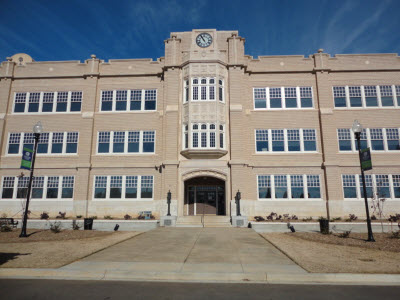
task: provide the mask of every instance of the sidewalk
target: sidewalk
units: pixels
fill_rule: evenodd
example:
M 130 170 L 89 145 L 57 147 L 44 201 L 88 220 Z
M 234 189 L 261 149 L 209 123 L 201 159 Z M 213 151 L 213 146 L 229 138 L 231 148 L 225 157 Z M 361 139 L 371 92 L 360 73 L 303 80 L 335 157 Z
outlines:
M 0 269 L 0 278 L 19 278 L 105 280 L 145 280 L 221 282 L 253 282 L 303 284 L 310 283 L 395 285 L 400 285 L 400 275 L 370 274 L 324 274 L 308 273 L 254 231 L 246 228 L 158 228 L 135 237 L 89 256 L 81 260 L 57 269 Z

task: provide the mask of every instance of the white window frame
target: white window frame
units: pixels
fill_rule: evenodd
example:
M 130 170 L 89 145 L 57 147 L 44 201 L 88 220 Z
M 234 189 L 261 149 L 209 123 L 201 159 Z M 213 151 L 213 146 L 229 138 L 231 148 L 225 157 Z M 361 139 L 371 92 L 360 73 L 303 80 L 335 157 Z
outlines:
M 315 201 L 319 201 L 323 200 L 323 194 L 321 178 L 321 174 L 259 174 L 256 176 L 257 192 L 257 200 L 260 201 Z M 308 198 L 308 194 L 307 175 L 318 176 L 320 192 L 321 198 Z M 292 198 L 291 185 L 291 180 L 290 176 L 302 176 L 303 184 L 304 198 Z M 287 190 L 287 198 L 275 198 L 275 176 L 286 176 Z M 270 176 L 271 194 L 271 198 L 259 198 L 259 176 Z
M 338 110 L 357 109 L 399 109 L 400 107 L 398 103 L 400 100 L 400 96 L 397 92 L 396 88 L 398 85 L 381 84 L 375 85 L 368 84 L 366 85 L 360 85 L 354 86 L 344 85 L 332 86 L 332 90 L 333 108 Z M 362 107 L 350 107 L 350 87 L 354 88 L 355 87 L 361 87 L 361 95 Z M 380 86 L 391 86 L 391 89 L 393 101 L 393 106 L 382 106 Z M 334 87 L 345 87 L 345 91 L 346 105 L 345 107 L 335 107 L 335 102 Z M 365 86 L 374 86 L 376 89 L 376 94 L 378 106 L 366 106 L 366 97 Z
M 44 114 L 42 115 L 51 114 L 66 114 L 64 113 L 73 114 L 82 114 L 83 95 L 83 91 L 78 91 L 72 90 L 74 91 L 52 91 L 18 92 L 14 92 L 14 99 L 12 109 L 12 115 L 31 115 Z M 67 111 L 59 111 L 61 112 L 56 111 L 57 103 L 57 98 L 58 92 L 68 92 L 67 105 Z M 28 112 L 29 104 L 29 97 L 31 93 L 40 93 L 39 107 L 38 112 Z M 53 107 L 51 112 L 42 112 L 43 106 L 43 99 L 45 93 L 53 93 Z M 81 93 L 81 111 L 71 111 L 71 95 L 76 92 Z M 16 95 L 22 93 L 26 93 L 24 112 L 15 112 Z M 78 101 L 73 101 L 76 102 Z
M 199 76 L 195 76 L 188 79 L 189 83 L 189 98 L 188 98 L 190 102 L 212 102 L 216 101 L 222 103 L 226 102 L 225 101 L 225 96 L 224 79 L 221 77 L 213 76 L 209 77 Z M 202 87 L 206 87 L 206 99 L 201 99 L 201 89 Z M 214 99 L 210 99 L 210 87 L 214 87 Z M 193 94 L 194 96 L 193 89 L 195 87 L 197 87 L 197 91 L 198 99 L 193 99 Z M 219 88 L 222 87 L 222 95 L 223 101 L 219 100 Z M 202 79 L 206 79 L 206 84 L 202 84 L 201 81 Z M 210 84 L 210 79 L 214 80 L 214 84 Z M 198 84 L 193 84 L 194 80 L 198 80 Z M 222 85 L 219 84 L 219 80 L 222 80 Z M 183 103 L 187 103 L 189 102 L 185 102 L 185 98 L 184 97 L 183 102 Z M 184 88 L 185 90 L 185 85 L 186 83 L 184 81 Z M 185 96 L 185 91 L 184 94 Z
M 97 131 L 96 151 L 96 155 L 131 155 L 154 155 L 156 152 L 156 131 L 154 130 L 129 130 L 125 131 L 121 130 L 115 131 L 105 131 L 99 130 L 101 131 Z M 102 132 L 109 132 L 110 134 L 110 139 L 109 144 L 110 144 L 108 153 L 100 153 L 98 152 L 99 142 L 99 133 Z M 112 152 L 113 151 L 114 137 L 114 132 L 125 132 L 124 139 L 124 150 L 125 151 L 116 153 Z M 128 152 L 128 142 L 129 132 L 139 132 L 139 152 Z M 144 138 L 144 132 L 153 132 L 154 134 L 154 151 L 152 152 L 143 152 L 143 145 L 144 141 L 143 136 Z
M 45 132 L 49 134 L 48 147 L 48 152 L 46 153 L 36 153 L 36 155 L 41 156 L 70 156 L 68 155 L 74 156 L 78 155 L 79 151 L 79 132 L 75 131 L 73 132 Z M 8 134 L 6 152 L 6 156 L 17 156 L 22 155 L 25 134 L 30 134 L 22 132 L 20 133 L 9 132 Z M 62 133 L 63 135 L 63 140 L 62 153 L 51 153 L 52 146 L 53 140 L 53 133 Z M 77 140 L 77 152 L 75 153 L 68 153 L 66 152 L 67 144 L 67 139 L 68 133 L 77 133 L 78 135 Z M 10 142 L 10 138 L 11 134 L 20 134 L 20 138 L 19 149 L 18 153 L 11 153 L 13 154 L 8 153 L 9 149 Z
M 93 175 L 92 198 L 93 201 L 131 201 L 135 202 L 142 201 L 154 201 L 155 187 L 155 176 L 151 175 L 135 175 L 137 174 L 129 175 L 122 175 L 116 174 L 118 175 Z M 126 190 L 126 176 L 137 176 L 137 198 L 125 198 Z M 122 183 L 121 198 L 110 198 L 111 182 L 111 177 L 115 176 L 122 176 Z M 101 176 L 107 177 L 106 190 L 106 198 L 95 198 L 95 186 L 96 178 Z M 142 182 L 142 176 L 152 176 L 152 198 L 141 198 Z
M 362 178 L 360 174 L 342 174 L 341 176 L 342 194 L 344 201 L 364 201 L 364 197 L 361 197 L 361 186 Z M 377 188 L 377 183 L 376 176 L 382 176 L 380 175 L 388 176 L 389 186 L 390 198 L 384 198 L 388 201 L 398 201 L 400 198 L 395 198 L 394 185 L 393 176 L 399 176 L 400 172 L 396 174 L 366 174 L 371 176 L 372 178 L 372 186 L 374 195 L 375 195 L 378 187 Z M 355 176 L 356 186 L 356 193 L 357 197 L 355 198 L 345 198 L 343 179 L 345 175 L 348 175 Z M 372 198 L 368 198 L 369 200 Z
M 366 130 L 367 140 L 367 147 L 371 149 L 370 150 L 371 152 L 380 153 L 399 153 L 400 149 L 398 150 L 389 150 L 388 147 L 387 129 L 397 129 L 398 131 L 399 137 L 400 139 L 400 128 L 398 127 L 391 127 L 389 128 L 363 128 Z M 380 129 L 382 130 L 384 150 L 373 150 L 372 148 L 371 129 Z M 345 153 L 349 153 L 353 154 L 357 152 L 356 147 L 355 145 L 357 141 L 355 137 L 354 132 L 350 129 L 351 148 L 353 149 L 347 151 L 341 150 L 340 151 L 339 138 L 339 129 L 349 129 L 347 128 L 337 128 L 336 133 L 337 131 L 337 145 L 338 153 L 344 154 Z
M 270 155 L 276 154 L 274 155 L 281 154 L 289 154 L 310 153 L 317 153 L 319 152 L 318 147 L 318 142 L 317 129 L 313 128 L 301 128 L 275 129 L 277 128 L 269 129 L 258 128 L 254 130 L 254 145 L 255 153 L 260 155 L 264 155 L 266 154 Z M 288 130 L 299 130 L 300 138 L 300 151 L 289 151 L 288 146 L 288 136 L 287 134 Z M 283 130 L 284 138 L 284 151 L 273 151 L 272 148 L 272 130 Z M 314 151 L 305 151 L 304 148 L 304 140 L 303 131 L 305 130 L 314 130 L 315 132 L 315 138 L 316 150 Z M 257 151 L 257 130 L 267 130 L 268 132 L 268 151 Z
M 258 110 L 262 111 L 269 110 L 273 111 L 276 110 L 308 110 L 315 109 L 315 103 L 314 98 L 313 87 L 311 86 L 296 86 L 274 87 L 265 87 L 255 86 L 257 87 L 253 87 L 253 109 L 258 111 Z M 270 88 L 280 88 L 281 96 L 281 102 L 282 106 L 279 108 L 271 108 L 270 99 Z M 297 107 L 293 108 L 286 108 L 286 101 L 285 88 L 295 88 L 296 94 L 296 99 Z M 255 89 L 265 89 L 266 97 L 266 108 L 256 108 L 255 105 Z M 311 92 L 312 106 L 310 107 L 301 107 L 301 97 L 300 88 L 311 88 Z
M 42 198 L 31 198 L 30 200 L 34 202 L 39 201 L 73 201 L 75 196 L 75 191 L 76 183 L 75 176 L 73 175 L 38 175 L 35 177 L 42 177 L 44 178 L 43 185 L 43 191 Z M 48 178 L 50 177 L 58 177 L 58 197 L 56 198 L 46 198 L 47 194 L 48 184 Z M 73 177 L 73 197 L 71 198 L 62 198 L 63 178 L 65 177 Z M 14 177 L 13 198 L 2 199 L 4 200 L 2 201 L 8 201 L 6 200 L 13 201 L 23 200 L 26 198 L 17 198 L 18 180 L 19 176 L 2 176 L 1 183 L 1 195 L 3 194 L 4 184 L 4 178 L 7 177 Z M 34 188 L 32 185 L 32 189 Z
M 204 123 L 192 122 L 194 123 L 190 123 L 190 125 L 188 129 L 189 139 L 189 149 L 203 150 L 206 149 L 212 150 L 213 149 L 219 149 L 219 133 L 220 131 L 218 126 L 217 123 Z M 201 142 L 201 135 L 202 133 L 206 133 L 206 147 L 202 147 Z M 198 143 L 198 147 L 193 147 L 193 143 L 194 141 L 193 136 L 193 132 L 199 133 L 198 134 L 197 139 Z M 211 137 L 210 133 L 212 132 L 216 133 L 215 134 L 215 146 L 213 147 L 210 146 L 211 141 Z M 194 125 L 197 124 L 199 129 L 195 130 L 193 129 L 193 125 Z M 205 129 L 201 129 L 202 124 L 207 126 L 207 128 Z M 216 129 L 210 129 L 210 125 L 214 125 Z
M 139 113 L 153 112 L 157 111 L 158 99 L 158 89 L 156 88 L 148 88 L 146 89 L 133 89 L 129 90 L 121 89 L 114 89 L 116 90 L 108 89 L 100 90 L 100 94 L 99 113 L 116 113 L 114 112 L 121 113 Z M 117 91 L 126 91 L 127 93 L 127 101 L 126 110 L 116 110 L 116 101 L 117 103 L 116 97 Z M 145 95 L 146 91 L 152 91 L 154 90 L 155 92 L 155 98 L 156 96 L 155 103 L 156 101 L 155 109 L 151 110 L 145 110 Z M 112 91 L 112 102 L 112 109 L 109 111 L 103 111 L 102 108 L 102 96 L 104 91 Z M 141 92 L 141 109 L 139 110 L 131 110 L 130 107 L 131 98 L 133 95 L 133 91 L 137 91 L 140 90 Z

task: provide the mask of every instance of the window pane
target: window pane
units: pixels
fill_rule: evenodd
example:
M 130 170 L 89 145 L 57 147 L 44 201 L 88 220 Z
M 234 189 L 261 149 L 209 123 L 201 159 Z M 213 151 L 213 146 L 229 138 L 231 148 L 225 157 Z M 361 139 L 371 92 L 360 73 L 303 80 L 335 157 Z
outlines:
M 288 141 L 288 150 L 291 151 L 300 151 L 300 141 Z
M 304 141 L 304 151 L 316 151 L 316 142 L 314 141 Z
M 59 112 L 66 112 L 67 110 L 67 103 L 65 102 L 58 103 L 60 102 L 58 102 L 56 106 L 56 111 Z
M 98 153 L 109 153 L 109 143 L 99 143 L 98 149 Z
M 357 196 L 356 187 L 344 187 L 344 197 L 347 198 L 357 198 Z
M 122 192 L 122 188 L 111 188 L 110 191 L 110 198 L 121 198 Z
M 142 176 L 141 181 L 141 198 L 152 198 L 153 182 L 153 176 Z
M 71 106 L 70 111 L 74 111 L 78 112 L 81 111 L 81 102 L 71 102 Z
M 344 97 L 335 97 L 335 107 L 346 107 L 346 98 Z
M 270 107 L 273 108 L 280 108 L 282 107 L 281 100 L 280 98 L 271 98 L 270 101 Z
M 372 150 L 384 150 L 384 147 L 383 140 L 372 140 L 371 142 Z
M 64 133 L 53 133 L 52 142 L 52 148 L 51 153 L 62 153 L 63 144 L 64 138 Z
M 266 102 L 266 100 L 264 99 L 255 99 L 255 108 L 265 108 L 267 107 Z
M 398 140 L 390 140 L 386 141 L 388 142 L 388 150 L 400 150 L 400 145 Z
M 391 96 L 384 96 L 386 97 L 381 97 L 382 105 L 383 106 L 394 106 L 393 99 L 393 97 Z
M 286 98 L 285 102 L 286 108 L 296 108 L 297 106 L 297 102 L 296 98 Z
M 126 191 L 125 198 L 137 198 L 137 188 L 126 188 Z
M 268 141 L 257 141 L 257 151 L 259 152 L 268 151 Z
M 312 98 L 301 98 L 301 107 L 305 108 L 309 108 L 313 106 L 312 102 Z
M 266 198 L 270 199 L 271 197 L 271 188 L 269 187 L 261 187 L 263 188 L 259 188 L 259 198 L 262 199 L 266 199 Z
M 106 198 L 106 188 L 95 188 L 95 198 Z
M 66 152 L 67 153 L 77 153 L 77 143 L 67 143 Z
M 62 188 L 62 198 L 73 198 L 73 188 Z
M 318 187 L 308 187 L 308 198 L 321 198 L 320 192 L 320 188 Z
M 48 144 L 40 144 L 39 142 L 38 147 L 38 153 L 47 153 L 48 151 Z
M 276 175 L 275 177 L 274 175 L 275 187 L 275 198 L 287 198 L 287 180 L 286 175 Z
M 350 97 L 350 106 L 353 107 L 362 107 L 362 104 L 361 97 Z
M 14 112 L 18 113 L 21 112 L 23 113 L 25 109 L 25 103 L 16 103 L 14 107 Z
M 351 141 L 349 140 L 340 140 L 339 143 L 339 147 L 340 151 L 350 151 L 352 150 L 351 145 Z
M 53 109 L 54 93 L 44 93 L 43 98 L 43 102 L 42 111 L 45 112 L 52 112 Z
M 378 106 L 378 102 L 377 97 L 366 97 L 366 106 L 369 107 L 376 107 Z
M 53 142 L 52 146 L 52 150 L 51 153 L 62 153 L 62 144 L 54 144 Z
M 41 199 L 43 196 L 43 188 L 32 188 L 32 198 L 37 199 Z
M 11 154 L 15 154 L 19 153 L 19 144 L 9 144 L 9 146 L 8 153 Z
M 10 199 L 13 198 L 13 188 L 3 188 L 2 197 L 2 198 L 6 199 Z
M 45 198 L 57 198 L 58 196 L 58 188 L 48 188 L 47 191 L 47 197 Z
M 273 141 L 272 144 L 272 150 L 275 151 L 284 151 L 284 142 L 282 141 Z

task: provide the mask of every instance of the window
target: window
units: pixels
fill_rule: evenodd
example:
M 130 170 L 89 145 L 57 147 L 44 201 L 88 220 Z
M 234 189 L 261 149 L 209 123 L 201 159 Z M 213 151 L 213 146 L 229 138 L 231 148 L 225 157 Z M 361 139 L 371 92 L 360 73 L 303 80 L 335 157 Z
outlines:
M 189 147 L 189 141 L 188 130 L 188 126 L 186 123 L 183 127 L 183 148 L 186 149 Z
M 284 88 L 285 96 L 285 107 L 288 108 L 297 108 L 297 100 L 296 87 L 286 87 Z
M 46 91 L 43 95 L 43 101 L 42 108 L 42 112 L 51 112 L 53 111 L 54 95 L 56 95 L 52 92 L 48 93 Z M 80 112 L 80 109 L 79 110 Z
M 199 147 L 198 140 L 199 133 L 198 130 L 199 129 L 197 124 L 193 124 L 192 129 L 193 129 L 192 136 L 192 146 L 193 148 L 197 148 Z
M 344 198 L 357 198 L 356 178 L 356 176 L 354 175 L 342 175 L 343 186 L 344 192 Z
M 300 99 L 301 107 L 304 108 L 311 108 L 313 107 L 312 92 L 312 88 L 310 87 L 300 87 Z
M 314 129 L 304 129 L 303 131 L 304 147 L 304 151 L 316 151 L 316 130 Z
M 304 198 L 304 191 L 303 176 L 301 175 L 292 175 L 290 176 L 291 184 L 291 197 L 295 199 L 298 198 Z
M 388 175 L 375 175 L 376 177 L 377 194 L 379 198 L 391 198 L 390 192 L 389 177 Z
M 397 128 L 388 128 L 387 130 L 386 128 L 386 133 L 388 150 L 400 150 L 399 137 L 399 132 Z
M 336 108 L 366 108 L 389 107 L 400 107 L 400 97 L 399 92 L 400 86 L 388 85 L 384 85 L 376 86 L 369 85 L 365 86 L 337 86 L 333 87 L 334 104 Z
M 258 189 L 259 199 L 264 199 L 271 198 L 271 181 L 270 176 L 262 175 L 263 176 L 258 176 Z
M 71 102 L 70 111 L 73 112 L 79 112 L 81 111 L 82 99 L 82 93 L 81 91 L 77 91 L 75 92 L 71 92 Z
M 219 79 L 219 101 L 223 102 L 224 100 L 224 81 L 221 79 Z
M 373 184 L 372 175 L 365 175 L 366 188 L 367 194 L 367 198 L 373 198 Z M 364 198 L 363 185 L 362 181 L 362 177 L 360 175 L 359 178 L 360 192 L 361 198 Z
M 123 153 L 155 153 L 155 131 L 117 131 L 115 132 L 98 132 L 98 149 L 97 153 L 116 153 L 114 154 Z M 125 138 L 127 134 L 128 138 Z
M 275 194 L 275 198 L 277 199 L 284 198 L 288 198 L 287 189 L 287 176 L 285 175 L 276 175 L 274 176 Z
M 184 101 L 185 103 L 189 101 L 189 80 L 186 79 L 184 82 Z
M 384 150 L 384 143 L 382 129 L 376 129 L 372 128 L 374 129 L 370 129 L 371 142 L 371 146 L 372 150 Z
M 307 182 L 308 194 L 308 198 L 321 198 L 320 189 L 320 183 L 319 176 L 317 175 L 307 175 Z
M 286 129 L 288 130 L 280 129 L 257 129 L 255 134 L 256 138 L 256 152 L 305 152 L 316 151 L 316 134 L 315 129 Z
M 271 88 L 269 89 L 270 93 L 270 108 L 282 108 L 281 90 L 281 88 Z
M 300 144 L 300 130 L 296 129 L 292 129 L 294 130 L 287 130 L 288 144 L 288 151 L 301 151 Z
M 346 91 L 345 87 L 341 86 L 342 87 L 333 87 L 333 90 L 335 107 L 346 107 Z
M 197 80 L 196 78 L 192 80 L 192 85 L 193 83 L 192 90 L 192 101 L 194 101 L 198 100 L 199 90 L 199 88 L 198 83 L 199 85 L 198 78 Z
M 14 113 L 23 113 L 25 110 L 26 101 L 27 93 L 15 93 L 14 108 Z
M 127 109 L 127 90 L 117 90 L 116 93 L 116 111 L 126 111 Z
M 191 82 L 192 82 L 192 101 L 202 100 L 206 100 L 215 101 L 216 99 L 217 84 L 216 78 L 210 77 L 203 78 L 193 78 Z M 223 81 L 218 79 L 218 97 L 219 101 L 223 101 Z M 190 88 L 185 86 L 185 102 L 189 97 L 188 93 Z M 185 84 L 189 85 L 189 80 Z
M 396 198 L 400 198 L 400 175 L 392 175 L 393 180 L 394 196 Z
M 55 133 L 42 133 L 39 138 L 38 145 L 37 154 L 50 154 L 49 151 L 50 149 L 51 154 L 76 154 L 79 134 L 78 132 L 59 132 Z M 24 147 L 27 148 L 33 149 L 34 145 L 34 133 L 10 133 L 8 143 L 8 154 L 21 154 Z M 20 143 L 21 139 L 23 142 L 22 148 Z M 51 140 L 51 147 L 49 147 L 49 140 Z
M 284 140 L 284 131 L 283 129 L 279 129 L 277 130 L 273 130 L 271 131 L 272 135 L 272 151 L 274 152 L 281 151 L 285 151 Z
M 142 102 L 142 91 L 140 90 L 132 90 L 131 93 L 130 110 L 141 110 Z
M 41 93 L 30 93 L 29 95 L 29 99 L 28 112 L 39 112 L 39 108 L 40 98 Z
M 94 176 L 94 199 L 108 199 L 133 200 L 131 199 L 146 200 L 153 199 L 153 176 L 146 175 L 148 176 L 116 175 L 106 176 Z
M 254 88 L 253 93 L 254 91 L 254 104 L 256 109 L 261 108 L 267 108 L 267 104 L 266 89 L 264 88 Z
M 368 146 L 367 131 L 364 127 L 360 135 L 360 145 L 361 149 L 365 149 L 369 147 Z M 357 151 L 359 150 L 358 145 L 358 143 L 355 138 L 355 148 Z M 352 134 L 354 135 L 353 131 Z
M 219 143 L 221 144 L 219 145 L 221 149 L 224 149 L 225 145 L 224 147 L 224 130 L 225 126 L 224 125 L 220 125 L 219 127 L 220 131 L 219 135 L 220 139 Z
M 209 124 L 206 123 L 202 124 L 192 124 L 192 148 L 215 148 L 217 147 L 216 142 L 217 144 L 217 128 L 215 124 Z M 220 144 L 221 142 L 221 126 L 220 128 Z M 222 126 L 222 138 L 223 140 L 223 128 Z M 222 145 L 223 145 L 223 141 L 222 140 Z
M 103 90 L 101 94 L 101 102 L 100 111 L 115 111 L 119 112 L 126 111 L 152 111 L 156 110 L 157 94 L 157 89 L 152 89 L 150 90 Z M 128 107 L 128 105 L 128 98 L 130 103 Z
M 57 92 L 57 98 L 56 111 L 59 112 L 67 112 L 68 100 L 68 92 Z
M 101 111 L 112 111 L 113 97 L 113 91 L 102 91 L 101 104 Z
M 145 110 L 155 110 L 156 108 L 156 100 L 157 96 L 156 94 L 156 90 L 145 90 Z
M 362 107 L 361 88 L 360 86 L 351 86 L 349 87 L 350 105 L 352 107 Z
M 32 200 L 55 199 L 73 199 L 74 180 L 74 176 L 36 176 L 33 178 L 31 196 Z M 27 197 L 27 193 L 29 182 L 29 177 L 22 177 L 18 176 L 16 177 L 3 177 L 3 181 L 2 198 L 7 199 L 24 199 Z M 62 187 L 58 186 L 60 182 L 62 182 Z M 18 184 L 15 186 L 15 181 Z
M 393 95 L 392 90 L 392 86 L 379 86 L 380 91 L 381 101 L 383 107 L 390 106 L 394 106 Z
M 338 129 L 339 151 L 352 151 L 351 133 L 350 129 Z

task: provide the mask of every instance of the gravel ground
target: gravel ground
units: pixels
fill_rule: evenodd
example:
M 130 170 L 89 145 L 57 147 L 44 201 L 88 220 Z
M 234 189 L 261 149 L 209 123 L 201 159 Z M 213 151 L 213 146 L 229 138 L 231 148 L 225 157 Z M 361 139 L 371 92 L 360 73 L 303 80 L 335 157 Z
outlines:
M 37 232 L 26 238 L 17 238 L 20 232 L 0 233 L 0 268 L 57 268 L 73 262 L 79 259 L 139 234 L 141 232 L 108 232 L 72 230 L 64 230 L 58 234 L 53 233 L 49 230 L 29 230 L 27 234 Z
M 373 235 L 377 241 L 376 246 L 371 246 L 369 242 L 361 241 L 361 236 L 365 239 L 367 234 L 351 234 L 349 238 L 345 239 L 332 235 L 323 235 L 319 233 L 265 233 L 261 235 L 282 251 L 294 261 L 309 272 L 316 273 L 367 273 L 400 274 L 400 253 L 398 240 L 393 239 L 387 240 L 382 233 Z M 394 245 L 387 246 L 393 241 Z M 368 247 L 374 247 L 377 249 L 372 249 Z M 391 251 L 387 251 L 388 247 Z

